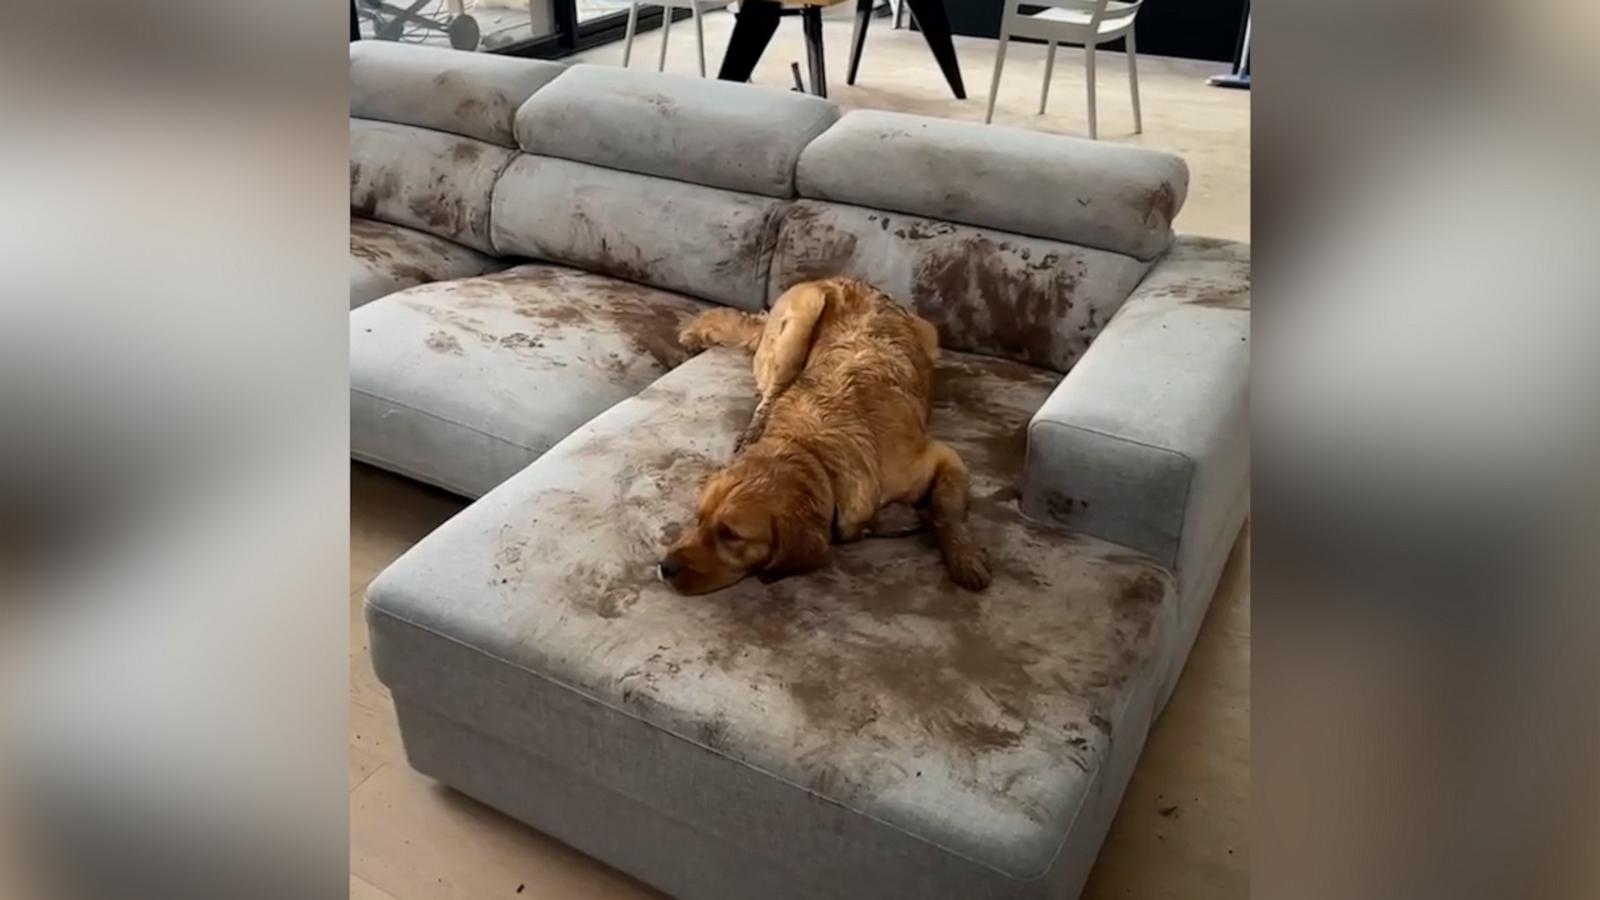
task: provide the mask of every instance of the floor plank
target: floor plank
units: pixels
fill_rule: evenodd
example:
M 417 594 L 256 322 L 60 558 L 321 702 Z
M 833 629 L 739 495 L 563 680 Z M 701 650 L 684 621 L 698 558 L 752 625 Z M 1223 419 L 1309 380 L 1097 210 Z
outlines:
M 349 900 L 397 900 L 391 894 L 351 874 L 350 879 Z
M 658 900 L 662 895 L 558 842 L 440 785 L 400 764 L 382 766 L 351 795 L 351 872 L 402 900 L 469 900 L 518 895 L 546 900 Z

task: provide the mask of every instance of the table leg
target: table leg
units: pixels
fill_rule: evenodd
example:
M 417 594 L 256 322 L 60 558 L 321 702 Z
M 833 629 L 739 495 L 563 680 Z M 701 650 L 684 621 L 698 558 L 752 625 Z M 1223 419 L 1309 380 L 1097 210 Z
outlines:
M 942 0 L 904 0 L 910 7 L 913 16 L 955 96 L 959 99 L 966 99 L 966 94 L 952 40 L 949 22 Z
M 847 76 L 847 84 L 854 85 L 856 80 L 865 38 L 875 5 L 875 0 L 857 0 L 856 17 Z
M 754 69 L 780 22 L 781 8 L 778 3 L 767 0 L 744 0 L 741 4 L 718 75 L 718 79 L 739 82 L 748 82 Z
M 825 99 L 828 95 L 826 78 L 822 23 L 822 7 L 807 6 L 801 11 L 808 56 L 808 69 L 811 81 L 812 93 Z

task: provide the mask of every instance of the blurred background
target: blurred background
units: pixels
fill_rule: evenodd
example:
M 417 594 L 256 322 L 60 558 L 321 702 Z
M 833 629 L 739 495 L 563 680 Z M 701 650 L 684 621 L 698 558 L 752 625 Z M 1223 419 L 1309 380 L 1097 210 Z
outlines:
M 0 896 L 24 898 L 333 897 L 347 894 L 347 562 L 345 88 L 350 6 L 323 1 L 83 3 L 10 8 L 0 36 L 0 614 Z M 1256 11 L 1255 30 L 1255 508 L 1253 893 L 1304 898 L 1600 897 L 1600 610 L 1595 594 L 1600 428 L 1600 230 L 1598 3 L 1560 0 L 1533 5 L 1464 0 L 1286 1 Z M 526 6 L 473 4 L 488 33 L 536 40 L 547 26 Z M 578 4 L 580 18 L 615 9 Z

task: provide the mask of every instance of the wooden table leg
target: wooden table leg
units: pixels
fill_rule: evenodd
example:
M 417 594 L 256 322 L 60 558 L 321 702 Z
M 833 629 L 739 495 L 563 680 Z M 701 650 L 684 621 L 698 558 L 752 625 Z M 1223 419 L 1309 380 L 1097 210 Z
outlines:
M 847 84 L 855 85 L 865 38 L 875 5 L 876 0 L 857 0 L 856 17 L 847 76 Z
M 827 89 L 822 24 L 822 7 L 807 6 L 802 9 L 802 18 L 808 58 L 808 70 L 811 81 L 811 90 L 815 95 L 826 98 L 828 96 Z
M 720 80 L 747 82 L 780 22 L 781 8 L 778 3 L 767 0 L 746 0 L 741 3 L 718 76 Z
M 959 99 L 966 99 L 966 94 L 952 40 L 949 22 L 942 0 L 904 0 L 910 7 L 913 16 L 955 96 Z

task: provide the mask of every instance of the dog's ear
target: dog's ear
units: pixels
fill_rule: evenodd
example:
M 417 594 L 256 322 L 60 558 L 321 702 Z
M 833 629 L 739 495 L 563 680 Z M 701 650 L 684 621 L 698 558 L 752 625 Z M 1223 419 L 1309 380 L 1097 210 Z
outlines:
M 778 511 L 773 520 L 773 548 L 771 558 L 760 574 L 761 581 L 767 582 L 816 570 L 827 564 L 831 541 L 831 521 L 811 504 L 801 504 Z

